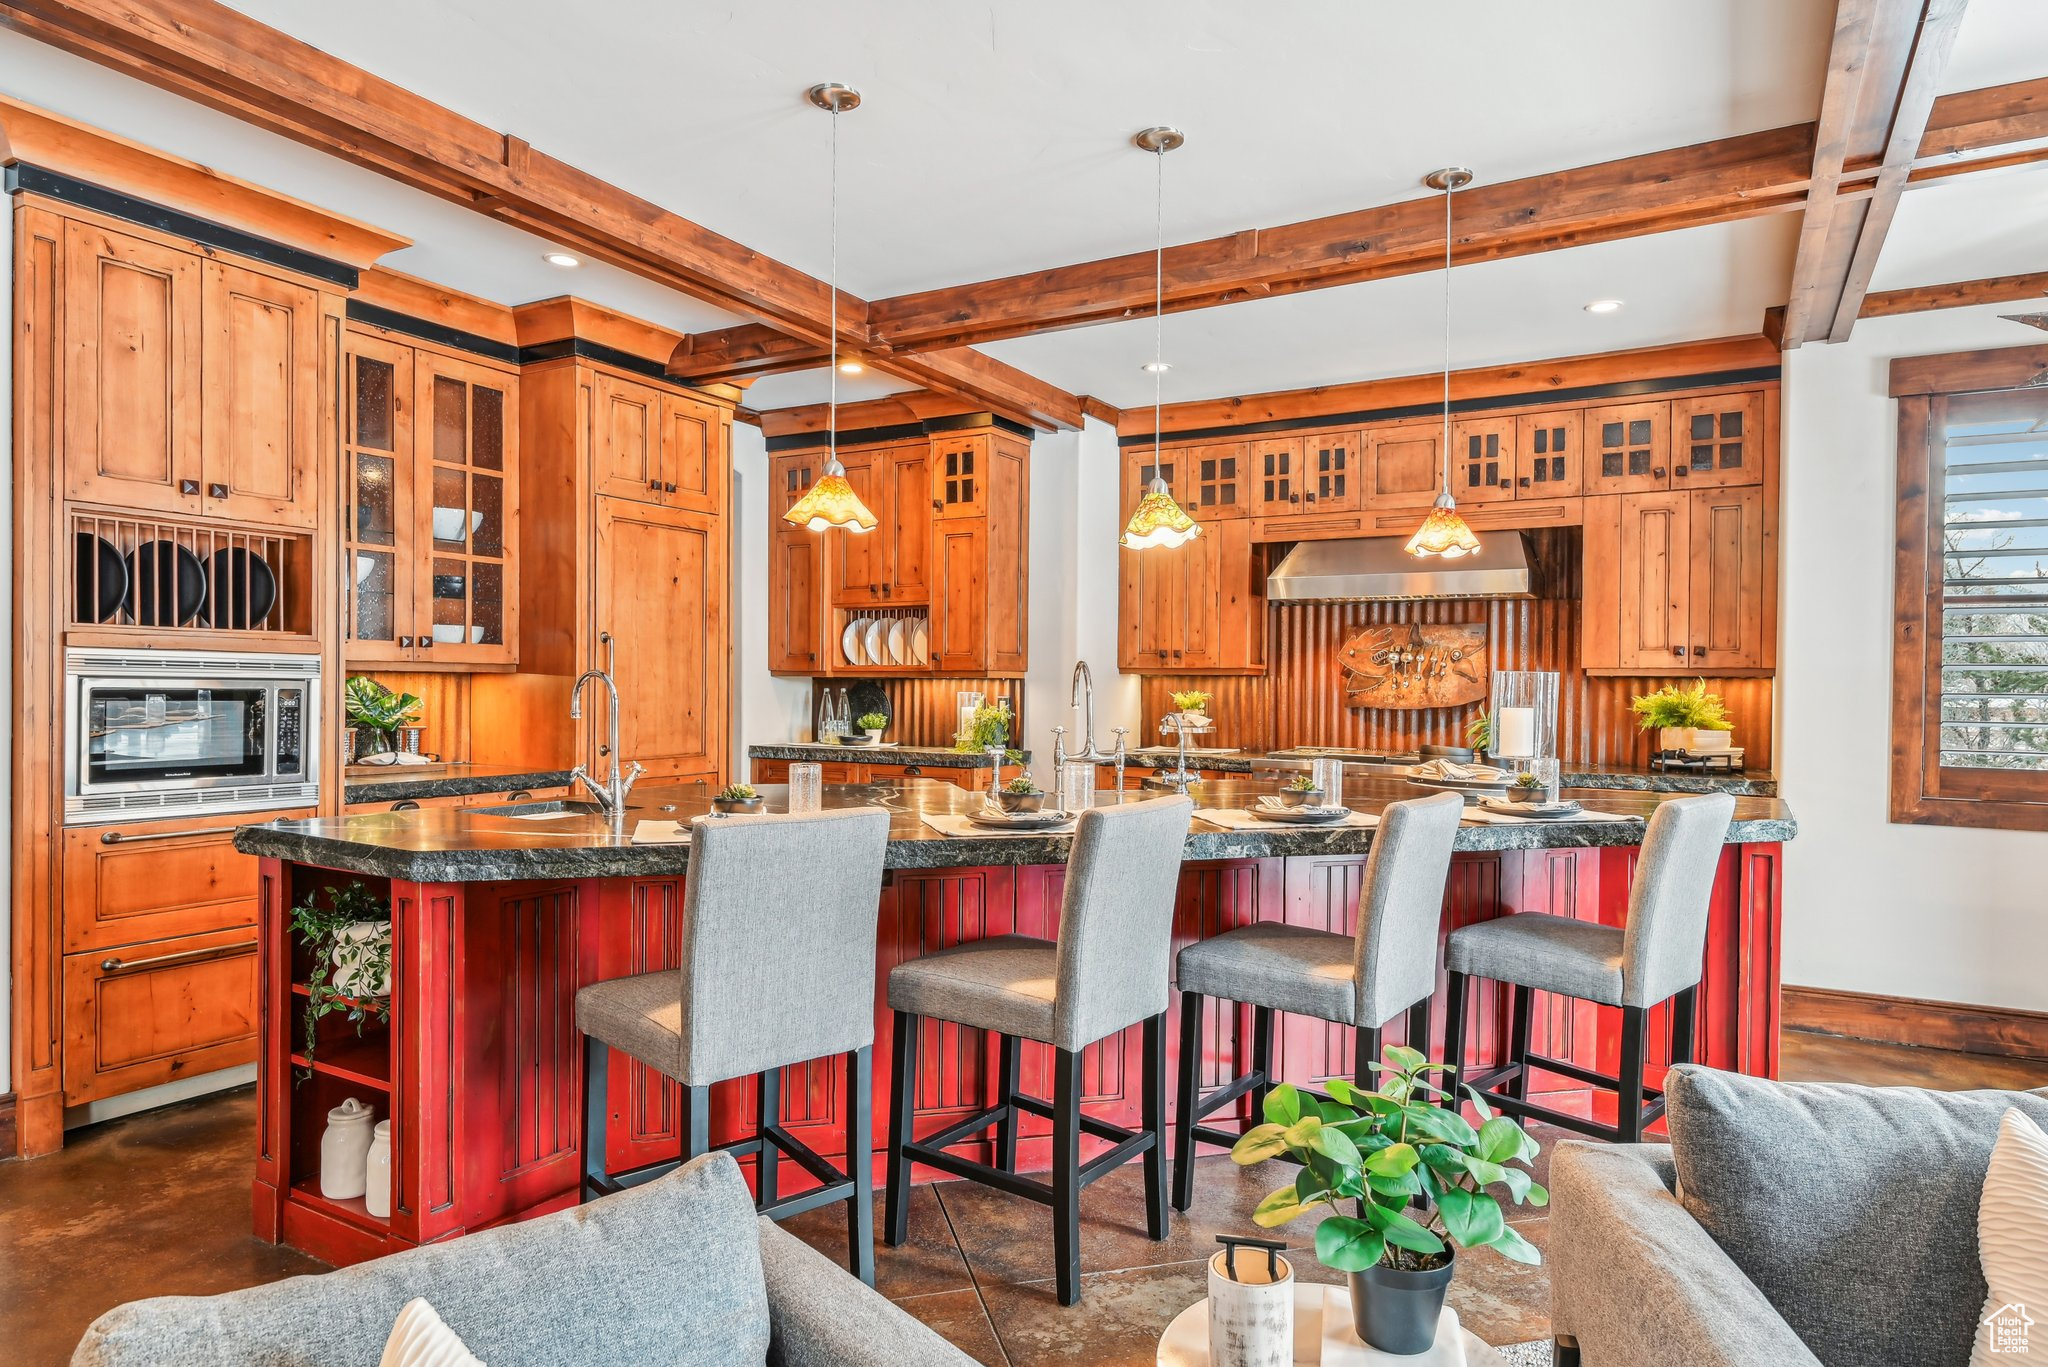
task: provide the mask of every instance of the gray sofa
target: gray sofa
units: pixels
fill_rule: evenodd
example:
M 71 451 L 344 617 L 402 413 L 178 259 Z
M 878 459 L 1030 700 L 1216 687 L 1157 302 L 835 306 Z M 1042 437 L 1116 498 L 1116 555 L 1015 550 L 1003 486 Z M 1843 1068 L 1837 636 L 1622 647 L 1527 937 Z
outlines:
M 401 1306 L 423 1295 L 477 1356 L 493 1367 L 577 1367 L 581 1364 L 806 1367 L 871 1364 L 893 1367 L 960 1367 L 973 1362 L 909 1315 L 778 1227 L 756 1217 L 744 1181 L 730 1156 L 712 1153 L 655 1182 L 566 1211 L 342 1269 L 213 1297 L 161 1297 L 120 1306 L 92 1324 L 71 1359 L 75 1367 L 352 1367 L 377 1363 Z
M 1673 1069 L 1666 1085 L 1671 1145 L 1602 1146 L 1564 1142 L 1552 1157 L 1549 1256 L 1558 1367 L 1683 1363 L 1691 1367 L 1966 1367 L 1987 1291 L 1978 1261 L 1977 1212 L 1983 1180 L 2002 1115 L 2014 1105 L 2048 1124 L 2048 1092 L 1933 1092 L 1916 1089 L 1778 1083 L 1687 1065 Z

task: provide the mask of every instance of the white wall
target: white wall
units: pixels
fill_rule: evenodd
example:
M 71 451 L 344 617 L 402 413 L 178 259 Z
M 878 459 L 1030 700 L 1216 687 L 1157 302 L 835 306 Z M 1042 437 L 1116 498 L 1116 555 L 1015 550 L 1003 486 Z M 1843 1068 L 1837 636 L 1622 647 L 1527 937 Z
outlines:
M 1846 344 L 1801 347 L 1785 358 L 1779 752 L 1783 791 L 1801 826 L 1786 856 L 1783 978 L 1789 984 L 2036 1010 L 2048 1009 L 2048 918 L 2040 913 L 2048 834 L 1889 824 L 1887 819 L 1896 465 L 1895 403 L 1886 395 L 1888 361 L 1897 356 L 2038 343 L 2039 335 L 1997 317 L 2009 304 L 1863 320 Z
M 731 731 L 733 753 L 728 772 L 741 782 L 752 769 L 745 757 L 747 746 L 809 737 L 809 685 L 805 680 L 775 678 L 767 670 L 768 578 L 768 456 L 760 428 L 736 421 L 732 426 L 733 487 L 730 514 L 733 524 L 733 579 L 731 648 L 734 654 L 736 680 Z

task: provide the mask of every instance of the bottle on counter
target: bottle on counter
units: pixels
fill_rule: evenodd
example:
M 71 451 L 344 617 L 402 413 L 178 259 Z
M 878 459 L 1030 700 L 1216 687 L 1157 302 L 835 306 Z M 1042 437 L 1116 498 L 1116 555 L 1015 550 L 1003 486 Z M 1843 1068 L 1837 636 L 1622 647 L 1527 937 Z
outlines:
M 321 1138 L 319 1179 L 321 1195 L 338 1201 L 364 1196 L 367 1159 L 372 1140 L 373 1108 L 357 1098 L 350 1097 L 328 1112 L 327 1124 Z
M 387 1219 L 391 1213 L 391 1121 L 387 1119 L 375 1124 L 365 1159 L 364 1196 L 367 1214 Z

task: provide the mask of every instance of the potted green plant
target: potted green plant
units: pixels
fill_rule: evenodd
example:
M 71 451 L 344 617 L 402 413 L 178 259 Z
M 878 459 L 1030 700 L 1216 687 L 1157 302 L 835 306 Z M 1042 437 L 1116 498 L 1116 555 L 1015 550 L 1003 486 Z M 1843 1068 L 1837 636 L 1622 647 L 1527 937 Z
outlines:
M 290 928 L 304 946 L 309 958 L 304 1026 L 304 1059 L 309 1071 L 316 1055 L 319 1020 L 336 1013 L 355 1023 L 359 1035 L 367 1019 L 388 1020 L 392 956 L 390 906 L 359 879 L 344 885 L 329 885 L 308 892 L 290 911 Z
M 975 709 L 970 718 L 956 733 L 953 749 L 958 753 L 983 754 L 992 747 L 1008 747 L 1013 716 L 1006 708 L 984 705 Z
M 1001 785 L 996 794 L 999 805 L 1005 813 L 1013 814 L 1039 811 L 1044 797 L 1043 791 L 1027 770 Z
M 398 747 L 397 734 L 402 727 L 414 725 L 423 702 L 411 693 L 398 694 L 370 676 L 358 675 L 349 678 L 345 685 L 345 711 L 357 741 L 350 759 L 357 760 L 394 751 Z
M 1235 1161 L 1244 1167 L 1284 1156 L 1301 1165 L 1296 1179 L 1265 1197 L 1253 1216 L 1261 1227 L 1279 1226 L 1321 1205 L 1337 1209 L 1315 1228 L 1316 1255 L 1325 1266 L 1348 1275 L 1355 1329 L 1368 1345 L 1393 1354 L 1418 1355 L 1433 1343 L 1458 1250 L 1487 1246 L 1518 1262 L 1540 1264 L 1540 1252 L 1505 1222 L 1500 1200 L 1487 1189 L 1500 1186 L 1516 1204 L 1547 1205 L 1548 1195 L 1524 1167 L 1540 1150 L 1514 1120 L 1494 1113 L 1474 1089 L 1464 1088 L 1481 1118 L 1478 1128 L 1437 1102 L 1443 1094 L 1425 1075 L 1455 1071 L 1407 1047 L 1386 1048 L 1379 1087 L 1371 1091 L 1332 1078 L 1326 1103 L 1282 1084 L 1266 1096 L 1263 1122 L 1245 1133 L 1231 1151 Z
M 1324 795 L 1311 774 L 1299 774 L 1288 779 L 1281 787 L 1279 794 L 1281 802 L 1287 807 L 1320 806 Z
M 1541 803 L 1545 798 L 1548 787 L 1532 772 L 1525 772 L 1518 775 L 1506 791 L 1505 796 L 1511 802 L 1529 804 Z
M 763 798 L 751 784 L 735 783 L 719 791 L 711 800 L 715 810 L 726 815 L 760 812 L 763 807 Z
M 1173 692 L 1170 696 L 1174 707 L 1179 712 L 1182 723 L 1192 729 L 1198 729 L 1208 723 L 1206 708 L 1211 699 L 1210 693 L 1197 690 L 1181 692 Z
M 1492 719 L 1486 704 L 1482 703 L 1473 717 L 1468 720 L 1465 730 L 1466 743 L 1473 751 L 1475 760 L 1482 759 L 1492 745 Z
M 1668 685 L 1632 699 L 1629 709 L 1636 715 L 1640 729 L 1656 732 L 1656 750 L 1666 752 L 1708 747 L 1699 742 L 1698 733 L 1728 733 L 1734 728 L 1721 697 L 1708 691 L 1703 678 L 1689 688 Z M 1711 748 L 1726 748 L 1726 741 L 1716 736 Z
M 879 744 L 889 721 L 888 715 L 878 712 L 869 712 L 860 717 L 856 724 L 865 734 L 867 744 Z

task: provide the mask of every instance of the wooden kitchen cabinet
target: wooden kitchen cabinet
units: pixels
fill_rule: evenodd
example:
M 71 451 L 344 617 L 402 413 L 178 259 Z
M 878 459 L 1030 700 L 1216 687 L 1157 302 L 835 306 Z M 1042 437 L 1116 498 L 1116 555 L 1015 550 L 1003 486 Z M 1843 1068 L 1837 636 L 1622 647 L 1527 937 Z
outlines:
M 257 906 L 256 862 L 233 849 L 233 832 L 241 825 L 313 816 L 307 809 L 209 819 L 186 817 L 64 828 L 61 835 L 63 950 L 70 953 L 160 941 L 197 933 L 254 926 Z
M 1021 674 L 1027 666 L 1029 445 L 1024 439 L 990 437 L 981 456 L 981 485 L 989 512 L 978 518 L 963 518 L 934 507 L 930 626 L 933 663 L 938 673 L 1000 677 Z M 941 448 L 934 444 L 933 462 L 942 460 Z
M 321 295 L 307 286 L 204 257 L 191 250 L 81 221 L 64 223 L 64 496 L 128 510 L 234 519 L 273 528 L 311 529 L 317 525 Z
M 1583 424 L 1586 465 L 1583 490 L 1589 494 L 1619 494 L 1657 491 L 1669 488 L 1672 457 L 1670 424 L 1671 404 L 1667 401 L 1591 407 L 1584 411 Z
M 1674 447 L 1673 478 L 1694 487 L 1721 487 L 1759 484 L 1763 477 L 1765 424 L 1763 395 L 1758 392 L 1690 397 L 1673 401 L 1671 419 Z
M 823 604 L 826 588 L 823 560 L 829 545 L 827 538 L 784 522 L 783 516 L 813 484 L 823 465 L 823 452 L 776 455 L 770 462 L 770 519 L 768 584 L 769 623 L 767 637 L 768 667 L 771 673 L 810 676 L 821 670 Z
M 1255 515 L 1262 518 L 1284 516 L 1301 510 L 1303 489 L 1302 460 L 1302 438 L 1285 437 L 1251 441 L 1248 445 L 1250 468 L 1252 509 Z
M 1757 485 L 1694 491 L 1690 493 L 1690 619 L 1686 642 L 1690 668 L 1705 672 L 1760 668 L 1771 663 L 1774 652 L 1775 528 L 1767 524 L 1767 492 Z
M 1252 548 L 1253 522 L 1224 519 L 1203 527 L 1201 534 L 1180 546 L 1120 551 L 1123 569 L 1119 614 L 1119 667 L 1131 673 L 1253 673 L 1263 671 L 1266 609 L 1264 561 Z
M 1434 502 L 1441 485 L 1441 452 L 1443 427 L 1440 421 L 1396 424 L 1366 431 L 1364 506 L 1376 509 L 1417 507 L 1426 508 Z
M 727 741 L 727 547 L 721 520 L 705 513 L 650 506 L 640 501 L 599 497 L 596 510 L 595 579 L 597 628 L 613 636 L 615 682 L 621 695 L 620 744 L 624 760 L 643 764 L 648 777 L 673 779 L 724 772 Z M 609 699 L 595 692 L 598 735 L 603 736 Z M 617 763 L 599 741 L 599 759 Z M 607 658 L 600 647 L 597 664 Z
M 1304 479 L 1303 510 L 1313 512 L 1351 511 L 1360 507 L 1361 435 L 1356 429 L 1312 434 L 1301 439 Z
M 347 662 L 450 668 L 510 667 L 518 661 L 518 377 L 508 369 L 351 329 L 345 336 L 343 430 L 347 501 L 342 556 L 348 601 Z
M 1581 412 L 1575 409 L 1520 415 L 1515 419 L 1516 498 L 1528 499 L 1575 497 L 1584 492 Z
M 931 555 L 934 517 L 929 446 L 922 440 L 913 443 L 839 452 L 850 486 L 878 520 L 875 528 L 865 533 L 835 533 L 825 536 L 832 563 L 832 604 L 853 609 L 920 605 L 928 600 L 927 563 Z M 976 454 L 978 467 L 986 469 L 986 457 Z
M 109 951 L 95 950 L 63 956 L 64 1100 L 71 1106 L 255 1061 L 257 933 L 252 925 Z
M 1763 486 L 1669 491 L 1594 498 L 1586 500 L 1584 666 L 1614 672 L 1723 674 L 1767 669 L 1774 663 L 1775 609 L 1775 498 Z
M 1516 497 L 1517 458 L 1516 453 L 1517 423 L 1513 417 L 1460 420 L 1452 424 L 1450 476 L 1452 494 L 1460 505 L 1505 502 Z
M 1184 469 L 1183 480 L 1188 491 L 1187 512 L 1199 522 L 1247 517 L 1251 514 L 1252 504 L 1248 442 L 1197 445 L 1186 449 L 1181 456 Z
M 729 475 L 719 454 L 726 450 L 727 415 L 716 406 L 602 369 L 592 375 L 594 488 L 597 494 L 711 513 L 723 512 Z

